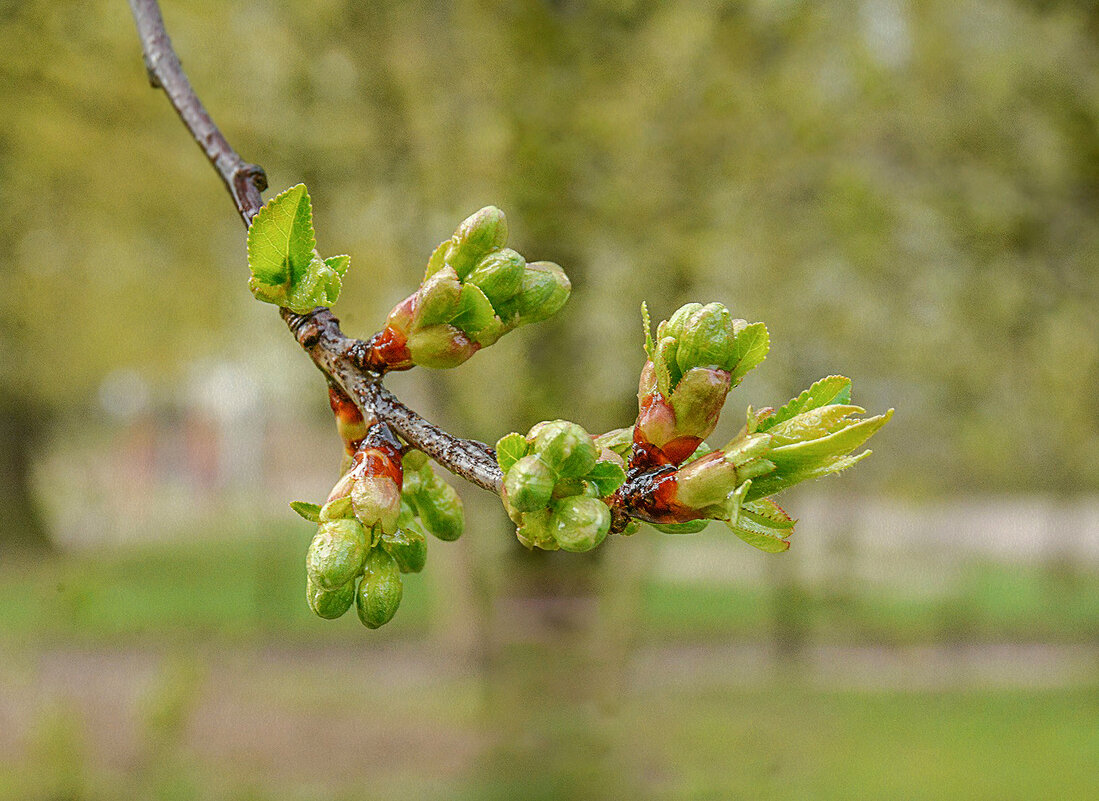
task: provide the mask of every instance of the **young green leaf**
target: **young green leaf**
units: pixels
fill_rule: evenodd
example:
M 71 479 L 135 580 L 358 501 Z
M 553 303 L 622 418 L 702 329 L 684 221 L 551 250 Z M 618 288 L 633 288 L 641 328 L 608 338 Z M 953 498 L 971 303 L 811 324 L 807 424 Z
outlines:
M 605 497 L 614 493 L 625 481 L 625 473 L 621 466 L 611 461 L 600 461 L 582 478 L 596 485 L 600 497 Z
M 843 376 L 834 375 L 819 380 L 798 396 L 788 402 L 774 414 L 759 423 L 758 430 L 763 431 L 792 418 L 802 412 L 833 404 L 849 404 L 851 400 L 851 380 Z
M 342 256 L 323 261 L 313 253 L 316 247 L 310 198 L 303 184 L 299 184 L 278 195 L 262 208 L 249 227 L 247 242 L 248 263 L 251 273 L 248 285 L 256 299 L 289 308 L 299 314 L 321 305 L 331 305 L 339 297 L 341 278 L 349 263 L 349 257 Z
M 303 501 L 294 501 L 289 504 L 292 510 L 304 519 L 313 523 L 320 523 L 320 505 Z
M 733 322 L 736 335 L 735 342 L 732 348 L 732 355 L 727 364 L 729 370 L 732 375 L 732 383 L 735 387 L 750 370 L 757 366 L 765 359 L 769 349 L 769 335 L 765 325 L 761 322 L 747 324 L 741 320 L 737 320 Z
M 468 334 L 473 334 L 489 326 L 495 320 L 495 312 L 491 303 L 479 287 L 471 283 L 462 284 L 459 300 L 458 309 L 450 324 Z
M 529 448 L 529 444 L 524 436 L 518 433 L 510 433 L 496 442 L 496 456 L 498 465 L 503 473 L 507 473 L 517 461 L 527 455 Z

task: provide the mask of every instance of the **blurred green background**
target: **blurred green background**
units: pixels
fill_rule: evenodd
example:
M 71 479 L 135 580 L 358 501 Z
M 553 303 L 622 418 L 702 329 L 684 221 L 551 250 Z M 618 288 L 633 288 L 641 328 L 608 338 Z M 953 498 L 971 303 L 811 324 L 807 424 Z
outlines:
M 756 553 L 716 526 L 689 538 L 644 532 L 584 556 L 524 552 L 495 500 L 466 485 L 467 535 L 456 544 L 433 542 L 426 572 L 409 580 L 400 614 L 381 632 L 311 618 L 302 597 L 309 528 L 287 509 L 289 499 L 320 499 L 334 480 L 340 453 L 320 380 L 271 308 L 253 302 L 245 286 L 244 231 L 222 186 L 161 95 L 149 90 L 132 21 L 123 0 L 0 0 L 0 191 L 0 345 L 0 799 L 1076 799 L 1099 795 L 1099 5 L 1093 2 L 1013 0 L 405 2 L 168 0 L 164 12 L 175 44 L 204 102 L 243 157 L 265 166 L 275 191 L 304 180 L 314 197 L 321 250 L 354 256 L 338 313 L 347 331 L 366 337 L 414 286 L 429 252 L 468 213 L 491 202 L 507 210 L 516 248 L 566 266 L 574 297 L 555 321 L 515 332 L 453 373 L 395 375 L 389 384 L 413 406 L 453 431 L 487 441 L 559 415 L 599 432 L 631 422 L 641 354 L 640 301 L 660 320 L 684 302 L 717 300 L 770 327 L 773 353 L 733 395 L 713 443 L 736 431 L 745 405 L 775 405 L 832 371 L 853 377 L 857 403 L 898 412 L 857 470 L 787 494 L 785 505 L 800 521 L 793 549 L 782 557 Z

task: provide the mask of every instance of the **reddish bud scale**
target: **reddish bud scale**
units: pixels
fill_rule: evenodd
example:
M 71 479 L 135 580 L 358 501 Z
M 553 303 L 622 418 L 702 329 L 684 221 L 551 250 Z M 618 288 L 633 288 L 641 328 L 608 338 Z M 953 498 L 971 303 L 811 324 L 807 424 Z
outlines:
M 387 477 L 394 481 L 399 490 L 403 485 L 402 446 L 386 423 L 379 423 L 371 427 L 354 456 L 355 470 L 362 475 L 373 475 Z
M 366 428 L 362 413 L 350 398 L 338 388 L 330 385 L 329 390 L 329 401 L 336 420 L 337 430 L 344 443 L 346 452 L 353 456 L 366 432 Z
M 371 338 L 367 344 L 368 348 L 364 361 L 368 368 L 379 373 L 407 370 L 414 366 L 407 344 L 407 336 L 387 323 L 387 326 Z
M 659 446 L 651 442 L 646 435 L 646 419 L 659 416 L 674 419 L 674 412 L 659 392 L 652 392 L 641 400 L 638 422 L 634 429 L 634 442 L 630 460 L 630 467 L 648 469 L 664 465 L 679 465 L 693 453 L 702 441 L 700 437 L 689 435 L 679 436 Z
M 648 522 L 661 524 L 684 522 L 703 518 L 699 511 L 686 507 L 677 501 L 678 471 L 671 464 L 659 468 L 646 470 L 630 469 L 626 482 L 616 493 L 621 500 L 623 506 L 630 516 Z

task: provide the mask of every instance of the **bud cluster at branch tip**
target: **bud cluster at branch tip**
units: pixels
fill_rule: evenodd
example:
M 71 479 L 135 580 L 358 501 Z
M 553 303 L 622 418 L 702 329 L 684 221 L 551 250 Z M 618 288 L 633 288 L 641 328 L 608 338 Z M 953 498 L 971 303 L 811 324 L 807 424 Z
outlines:
M 508 229 L 504 212 L 489 205 L 463 221 L 451 238 L 440 244 L 430 257 L 424 278 L 418 290 L 395 307 L 388 316 L 386 327 L 371 340 L 367 363 L 378 372 L 406 369 L 416 365 L 434 368 L 453 368 L 463 363 L 481 348 L 494 344 L 502 335 L 518 327 L 544 320 L 556 313 L 568 299 L 572 284 L 560 267 L 550 262 L 527 262 L 519 253 L 507 247 Z
M 502 498 L 506 510 L 517 527 L 517 537 L 526 547 L 579 552 L 591 550 L 603 541 L 611 527 L 611 510 L 603 499 L 612 495 L 626 479 L 621 458 L 611 451 L 598 449 L 589 434 L 577 424 L 562 420 L 538 423 L 525 435 L 512 433 L 498 441 L 496 449 L 498 463 L 504 476 Z

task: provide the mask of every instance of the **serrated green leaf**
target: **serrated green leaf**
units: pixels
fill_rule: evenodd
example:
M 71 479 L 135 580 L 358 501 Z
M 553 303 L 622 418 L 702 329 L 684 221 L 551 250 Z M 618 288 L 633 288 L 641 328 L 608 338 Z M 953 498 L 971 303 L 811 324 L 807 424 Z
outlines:
M 626 478 L 625 473 L 621 466 L 611 461 L 600 461 L 582 478 L 596 485 L 600 497 L 605 497 L 611 495 L 624 483 Z
M 760 478 L 756 478 L 748 494 L 748 500 L 755 500 L 778 493 L 803 481 L 819 478 L 827 475 L 841 472 L 870 455 L 873 451 L 867 450 L 860 453 L 837 457 L 802 470 L 786 473 L 774 473 Z
M 644 348 L 646 353 L 651 361 L 655 361 L 655 354 L 654 345 L 651 327 L 651 320 L 649 311 L 646 302 L 643 301 L 641 307 L 642 324 L 645 339 Z
M 652 360 L 654 365 L 658 388 L 662 396 L 666 399 L 670 399 L 671 393 L 681 376 L 678 371 L 678 366 L 675 359 L 675 353 L 677 345 L 677 341 L 669 336 L 659 340 L 655 346 L 656 358 Z
M 706 528 L 710 521 L 706 519 L 695 520 L 677 523 L 663 524 L 651 523 L 652 527 L 662 533 L 675 535 L 699 533 Z
M 479 287 L 470 283 L 462 285 L 457 314 L 450 320 L 450 324 L 468 334 L 473 335 L 492 324 L 495 319 L 495 312 L 491 303 Z
M 253 276 L 260 282 L 270 285 L 290 285 L 295 273 L 303 270 L 312 259 L 315 246 L 311 202 L 304 184 L 298 184 L 280 194 L 267 203 L 254 218 L 249 228 L 247 242 L 249 266 Z
M 726 369 L 731 373 L 733 386 L 737 385 L 749 371 L 760 364 L 766 357 L 769 350 L 769 334 L 765 325 L 761 322 L 746 325 L 742 320 L 738 320 L 733 322 L 736 336 L 729 360 L 726 364 Z
M 506 474 L 517 461 L 527 455 L 529 448 L 529 444 L 524 436 L 518 433 L 510 433 L 496 442 L 496 454 L 497 462 L 502 472 Z
M 848 419 L 851 415 L 865 413 L 865 408 L 851 405 L 832 404 L 804 411 L 790 419 L 769 428 L 767 433 L 772 436 L 772 447 L 778 447 L 823 437 L 838 431 L 852 423 Z
M 320 505 L 303 501 L 294 501 L 289 504 L 291 509 L 304 519 L 313 523 L 320 523 Z
M 727 521 L 727 525 L 733 533 L 752 546 L 764 551 L 774 553 L 785 551 L 791 546 L 787 539 L 793 531 L 794 523 L 782 508 L 767 498 L 755 501 L 741 503 L 738 516 L 734 519 Z
M 346 273 L 349 267 L 350 259 L 350 255 L 338 255 L 324 259 L 326 265 L 332 269 L 342 278 Z
M 849 453 L 864 443 L 892 417 L 893 409 L 883 414 L 855 422 L 827 436 L 815 439 L 772 448 L 767 454 L 767 458 L 775 463 L 780 474 L 795 471 L 822 461 Z
M 758 430 L 763 431 L 792 418 L 801 412 L 833 404 L 849 404 L 851 399 L 851 380 L 843 376 L 833 375 L 819 380 L 798 396 L 788 402 L 773 415 L 760 422 Z

